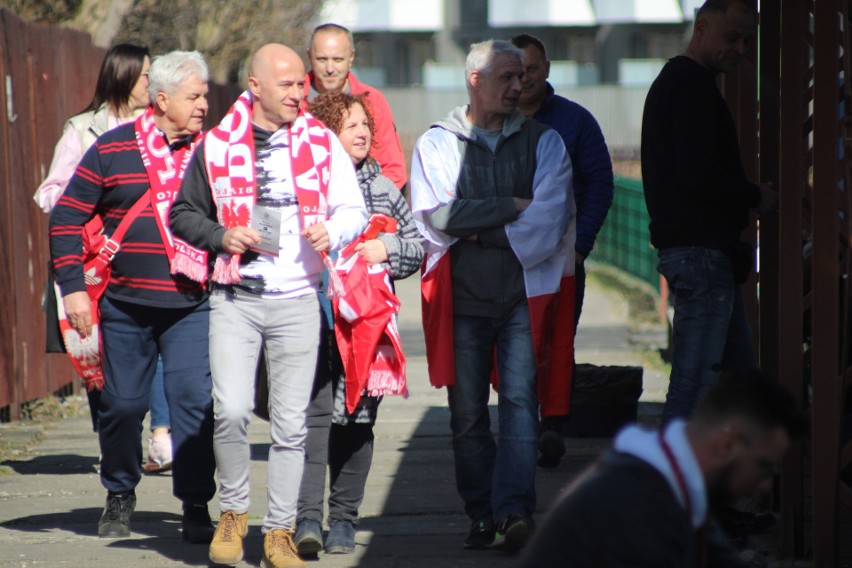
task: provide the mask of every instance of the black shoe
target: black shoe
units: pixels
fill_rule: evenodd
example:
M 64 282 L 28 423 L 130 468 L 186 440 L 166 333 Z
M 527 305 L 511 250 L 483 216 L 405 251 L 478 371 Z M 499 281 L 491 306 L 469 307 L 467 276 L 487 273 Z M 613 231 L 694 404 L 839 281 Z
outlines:
M 538 444 L 538 466 L 544 468 L 554 468 L 558 466 L 562 457 L 566 451 L 565 442 L 560 432 L 550 429 L 545 429 L 540 433 Z
M 495 529 L 493 521 L 490 517 L 486 517 L 473 522 L 468 535 L 464 542 L 465 549 L 483 549 L 491 546 L 495 537 Z
M 182 536 L 184 541 L 195 544 L 209 544 L 213 539 L 214 529 L 210 515 L 206 504 L 196 504 L 192 505 L 185 505 L 183 510 L 182 525 Z
M 721 527 L 730 538 L 737 539 L 764 532 L 775 524 L 776 519 L 771 513 L 759 514 L 749 512 L 739 511 L 731 507 L 725 507 L 717 510 L 714 514 Z
M 136 498 L 134 490 L 129 492 L 113 493 L 108 493 L 105 508 L 100 518 L 98 525 L 98 536 L 104 538 L 125 538 L 130 536 L 130 518 L 135 508 L 136 502 Z
M 493 543 L 493 548 L 513 553 L 518 551 L 525 545 L 531 534 L 533 526 L 532 520 L 528 518 L 512 515 L 510 515 L 496 527 L 496 536 Z

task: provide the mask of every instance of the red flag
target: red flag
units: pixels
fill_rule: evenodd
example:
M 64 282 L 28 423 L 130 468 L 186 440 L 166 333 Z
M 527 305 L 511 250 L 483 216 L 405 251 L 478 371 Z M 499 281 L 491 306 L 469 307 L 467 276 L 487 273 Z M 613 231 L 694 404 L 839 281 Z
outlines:
M 362 395 L 379 396 L 387 394 L 400 394 L 407 396 L 405 376 L 405 360 L 396 323 L 396 317 L 400 304 L 393 290 L 390 278 L 385 269 L 379 264 L 370 265 L 353 250 L 358 244 L 376 237 L 380 232 L 391 233 L 396 231 L 395 219 L 379 214 L 373 214 L 364 234 L 342 251 L 335 265 L 335 269 L 343 284 L 344 295 L 333 298 L 336 337 L 346 378 L 346 406 L 350 413 L 354 411 Z

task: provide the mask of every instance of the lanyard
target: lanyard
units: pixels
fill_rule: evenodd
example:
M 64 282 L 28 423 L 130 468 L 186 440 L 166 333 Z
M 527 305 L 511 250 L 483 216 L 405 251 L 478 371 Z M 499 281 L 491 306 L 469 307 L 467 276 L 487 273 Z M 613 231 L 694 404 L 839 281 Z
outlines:
M 689 522 L 692 523 L 692 506 L 690 497 L 686 483 L 685 477 L 679 464 L 677 461 L 671 448 L 664 436 L 664 430 L 660 429 L 658 436 L 659 442 L 673 472 L 677 484 L 683 496 L 684 504 Z
M 660 429 L 658 436 L 660 445 L 674 474 L 677 484 L 683 496 L 684 506 L 686 510 L 687 520 L 690 527 L 692 524 L 692 506 L 690 497 L 683 472 L 670 446 L 664 436 L 664 430 Z M 705 533 L 703 527 L 699 529 L 699 536 L 697 566 L 703 567 L 706 553 L 705 546 Z

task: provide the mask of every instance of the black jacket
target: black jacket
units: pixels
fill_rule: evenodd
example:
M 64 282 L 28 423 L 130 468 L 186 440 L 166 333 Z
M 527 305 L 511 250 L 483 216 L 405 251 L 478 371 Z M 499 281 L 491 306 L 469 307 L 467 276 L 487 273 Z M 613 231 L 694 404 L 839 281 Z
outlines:
M 714 75 L 687 56 L 678 56 L 668 61 L 650 88 L 645 104 L 643 116 L 641 150 L 642 172 L 646 202 L 651 219 L 650 228 L 652 244 L 659 249 L 672 247 L 699 246 L 724 250 L 739 240 L 742 232 L 749 224 L 749 210 L 760 202 L 760 189 L 746 179 L 740 155 L 736 128 L 727 104 L 716 86 Z

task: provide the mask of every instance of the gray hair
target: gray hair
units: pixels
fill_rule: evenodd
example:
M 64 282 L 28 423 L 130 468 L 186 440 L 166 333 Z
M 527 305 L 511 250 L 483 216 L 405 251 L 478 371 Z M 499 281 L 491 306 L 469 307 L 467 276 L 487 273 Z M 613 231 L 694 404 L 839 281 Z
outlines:
M 481 42 L 472 44 L 466 59 L 465 72 L 465 76 L 469 86 L 471 74 L 475 71 L 479 72 L 483 74 L 488 74 L 495 58 L 499 55 L 506 54 L 514 56 L 521 62 L 523 54 L 521 50 L 508 41 L 491 39 Z
M 149 84 L 148 92 L 150 101 L 155 102 L 157 94 L 161 92 L 173 94 L 181 84 L 193 77 L 197 78 L 205 82 L 210 78 L 207 65 L 201 53 L 197 51 L 173 51 L 164 55 L 154 57 L 148 74 Z

